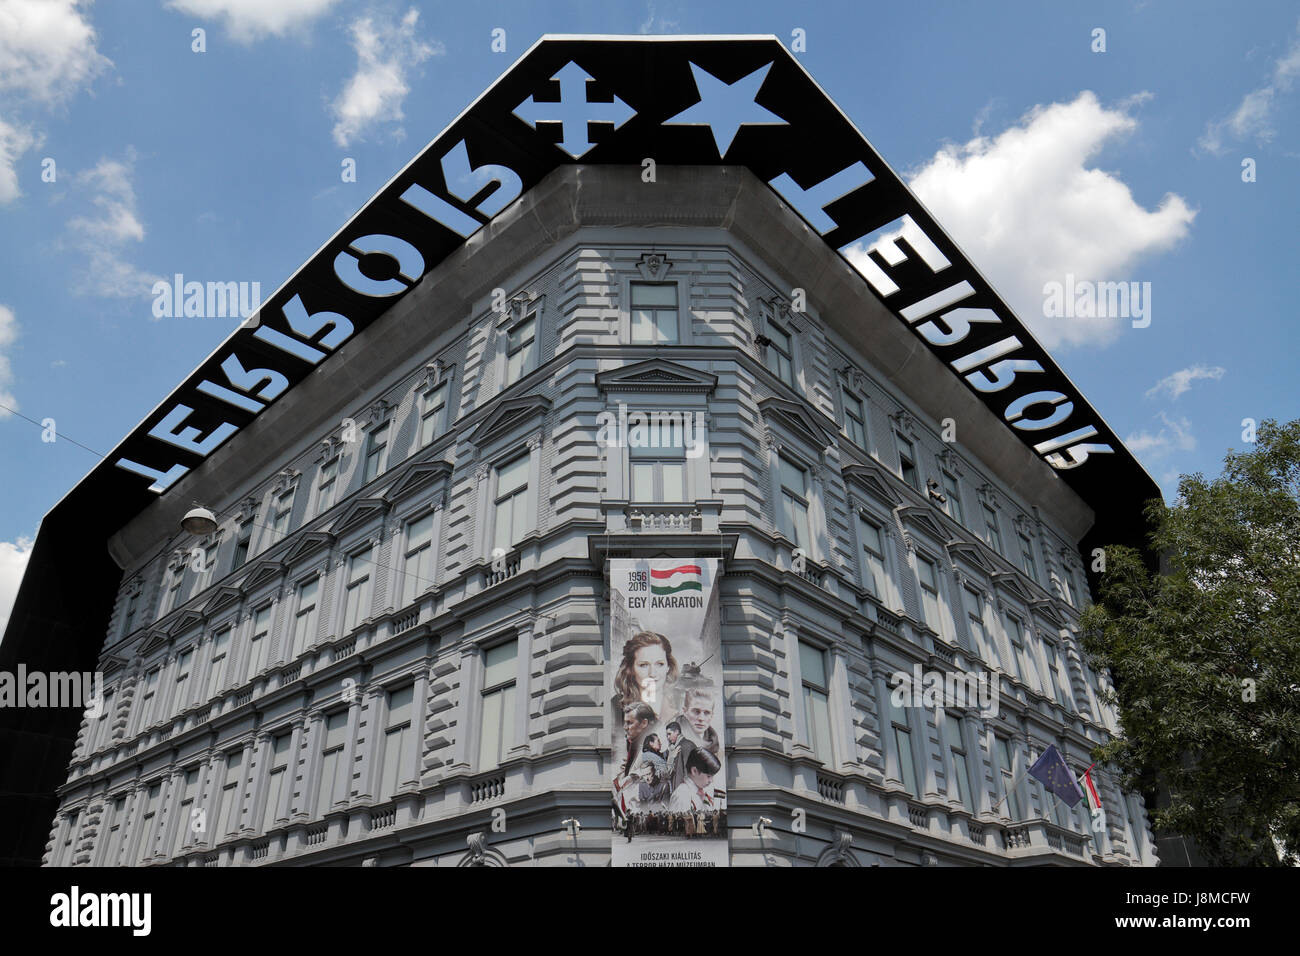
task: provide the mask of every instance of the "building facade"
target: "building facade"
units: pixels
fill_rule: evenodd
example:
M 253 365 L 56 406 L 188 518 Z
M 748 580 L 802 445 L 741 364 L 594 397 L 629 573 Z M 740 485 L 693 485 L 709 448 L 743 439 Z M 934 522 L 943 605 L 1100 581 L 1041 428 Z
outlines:
M 946 385 L 953 376 L 779 197 L 743 166 L 660 166 L 652 184 L 636 166 L 560 166 L 495 218 L 492 235 L 453 252 L 372 324 L 187 475 L 179 493 L 218 512 L 220 530 L 201 538 L 179 531 L 174 509 L 146 508 L 116 533 L 109 549 L 124 570 L 97 668 L 106 674 L 103 715 L 82 723 L 44 859 L 47 865 L 605 865 L 610 857 L 609 693 L 603 678 L 614 625 L 606 589 L 608 561 L 625 557 L 699 556 L 719 558 L 732 865 L 1155 865 L 1143 801 L 1096 772 L 1105 824 L 1066 807 L 1024 772 L 1051 743 L 1079 770 L 1118 726 L 1100 695 L 1110 684 L 1080 653 L 1077 620 L 1089 587 L 1079 543 L 1096 518 L 1092 508 L 967 391 Z M 896 705 L 897 674 L 993 675 L 998 703 Z M 699 424 L 693 435 L 644 444 L 601 429 L 639 415 Z

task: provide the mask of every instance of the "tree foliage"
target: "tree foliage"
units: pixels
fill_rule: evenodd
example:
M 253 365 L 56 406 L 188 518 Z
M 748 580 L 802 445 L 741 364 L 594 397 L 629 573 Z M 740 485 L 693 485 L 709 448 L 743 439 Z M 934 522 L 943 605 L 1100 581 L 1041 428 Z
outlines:
M 1120 767 L 1128 787 L 1149 793 L 1167 787 L 1171 804 L 1152 813 L 1155 826 L 1193 838 L 1213 865 L 1262 865 L 1294 862 L 1300 846 L 1300 419 L 1281 426 L 1270 420 L 1260 425 L 1254 449 L 1226 455 L 1223 475 L 1209 482 L 1199 474 L 1181 477 L 1178 498 L 1171 507 L 1158 499 L 1147 504 L 1153 543 L 1167 573 L 1153 576 L 1132 548 L 1108 548 L 1096 604 L 1083 615 L 1084 646 L 1095 664 L 1112 668 L 1124 735 L 1093 754 Z M 1287 848 L 1280 860 L 1273 841 Z

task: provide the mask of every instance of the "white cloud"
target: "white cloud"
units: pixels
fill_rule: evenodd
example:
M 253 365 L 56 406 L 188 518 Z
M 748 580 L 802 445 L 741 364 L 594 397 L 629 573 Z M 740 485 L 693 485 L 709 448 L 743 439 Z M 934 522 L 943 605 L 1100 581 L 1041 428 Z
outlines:
M 11 408 L 18 408 L 17 401 L 9 389 L 12 384 L 12 370 L 9 359 L 4 350 L 16 340 L 18 333 L 18 325 L 15 314 L 8 306 L 0 305 L 0 403 Z M 0 420 L 10 417 L 11 413 L 6 408 L 0 408 Z
M 166 6 L 171 9 L 207 20 L 220 20 L 232 38 L 241 43 L 249 43 L 270 36 L 282 36 L 302 28 L 326 12 L 338 0 L 168 0 Z
M 1087 90 L 1069 102 L 1034 107 L 1014 126 L 995 137 L 977 136 L 963 145 L 946 145 L 910 179 L 911 188 L 1045 346 L 1113 342 L 1125 320 L 1115 316 L 1093 319 L 1044 317 L 1044 283 L 1065 281 L 1067 274 L 1092 282 L 1138 280 L 1130 271 L 1143 257 L 1168 249 L 1186 235 L 1195 214 L 1177 194 L 1166 194 L 1154 211 L 1138 205 L 1127 185 L 1115 174 L 1087 166 L 1107 143 L 1135 130 L 1138 122 L 1127 111 L 1150 97 L 1141 93 L 1108 110 Z M 857 246 L 848 255 L 864 251 Z
M 1300 75 L 1300 27 L 1298 33 L 1285 53 L 1274 61 L 1271 79 L 1268 83 L 1245 94 L 1235 110 L 1226 117 L 1209 122 L 1199 141 L 1200 148 L 1219 156 L 1227 151 L 1226 140 L 1240 141 L 1253 140 L 1261 146 L 1273 140 L 1277 132 L 1274 119 L 1276 102 L 1280 95 L 1289 91 L 1296 76 Z
M 20 538 L 15 542 L 0 542 L 0 637 L 3 636 L 31 551 L 33 542 L 31 538 Z
M 1162 421 L 1164 426 L 1154 433 L 1144 431 L 1132 433 L 1124 440 L 1124 444 L 1134 455 L 1141 455 L 1145 461 L 1157 460 L 1177 451 L 1193 451 L 1196 447 L 1196 439 L 1191 433 L 1191 422 L 1186 418 L 1172 419 L 1162 411 L 1158 416 Z
M 131 298 L 148 296 L 154 282 L 162 277 L 141 271 L 126 259 L 130 244 L 142 241 L 147 233 L 137 213 L 135 192 L 131 183 L 135 154 L 129 150 L 125 161 L 102 158 L 94 168 L 77 173 L 73 183 L 91 192 L 90 202 L 97 212 L 89 216 L 77 216 L 69 220 L 67 245 L 85 255 L 87 260 L 85 272 L 74 284 L 74 292 L 110 298 Z
M 679 22 L 675 20 L 669 20 L 661 16 L 657 17 L 654 1 L 647 2 L 647 18 L 638 26 L 638 33 L 643 35 L 654 33 L 660 34 L 674 32 Z
M 77 0 L 0 0 L 0 92 L 11 92 L 47 105 L 58 104 L 86 86 L 112 63 L 95 49 L 96 35 L 83 10 L 90 3 Z
M 1146 392 L 1146 397 L 1154 397 L 1163 391 L 1168 392 L 1170 399 L 1176 399 L 1189 390 L 1193 382 L 1200 379 L 1217 380 L 1222 378 L 1226 370 L 1222 367 L 1209 367 L 1198 364 L 1175 372 L 1161 380 Z
M 30 130 L 11 125 L 0 117 L 0 204 L 10 203 L 21 195 L 15 166 L 20 157 L 34 146 L 39 144 L 41 138 Z
M 337 121 L 333 129 L 333 137 L 338 146 L 345 147 L 370 127 L 382 122 L 399 122 L 403 119 L 402 102 L 409 90 L 407 72 L 430 57 L 444 53 L 446 49 L 439 43 L 428 44 L 417 39 L 415 34 L 419 13 L 412 7 L 398 24 L 382 20 L 371 14 L 353 20 L 350 30 L 358 61 L 357 69 L 331 107 Z

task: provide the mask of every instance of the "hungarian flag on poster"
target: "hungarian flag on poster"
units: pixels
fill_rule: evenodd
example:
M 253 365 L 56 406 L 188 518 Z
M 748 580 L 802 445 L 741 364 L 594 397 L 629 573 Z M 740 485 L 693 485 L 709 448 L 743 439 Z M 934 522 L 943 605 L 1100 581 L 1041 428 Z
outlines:
M 651 571 L 651 593 L 657 595 L 668 595 L 691 590 L 698 591 L 702 590 L 701 575 L 701 568 L 694 564 L 684 564 L 676 567 Z

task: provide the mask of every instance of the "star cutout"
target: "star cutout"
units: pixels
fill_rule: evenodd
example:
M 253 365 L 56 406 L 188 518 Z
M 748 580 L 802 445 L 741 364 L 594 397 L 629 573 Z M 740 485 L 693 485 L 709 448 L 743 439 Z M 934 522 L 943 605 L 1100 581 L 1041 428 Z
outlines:
M 754 101 L 772 64 L 769 63 L 731 84 L 724 83 L 691 61 L 690 65 L 700 97 L 700 101 L 666 121 L 662 125 L 709 125 L 721 158 L 725 157 L 741 125 L 788 125 L 786 121 Z

